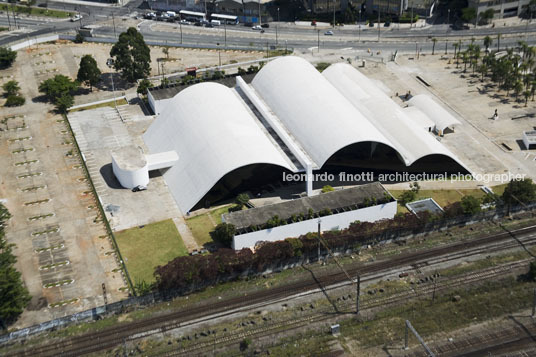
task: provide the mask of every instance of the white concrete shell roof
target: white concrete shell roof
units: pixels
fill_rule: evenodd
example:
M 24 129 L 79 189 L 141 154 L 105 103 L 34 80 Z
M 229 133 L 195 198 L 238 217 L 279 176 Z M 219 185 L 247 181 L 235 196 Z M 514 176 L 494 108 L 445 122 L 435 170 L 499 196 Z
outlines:
M 223 176 L 236 169 L 247 165 L 261 163 L 276 165 L 292 170 L 296 170 L 288 159 L 271 141 L 234 90 L 216 83 L 201 83 L 185 89 L 173 98 L 143 136 L 145 142 L 151 154 L 174 150 L 180 159 L 163 175 L 180 208 L 184 213 L 191 209 Z
M 438 103 L 428 96 L 429 95 L 421 94 L 413 97 L 408 101 L 408 104 L 418 108 L 434 121 L 437 130 L 443 131 L 448 127 L 452 127 L 456 126 L 461 125 L 461 122 L 459 121 L 451 114 Z
M 405 111 L 366 76 L 347 63 L 338 63 L 330 66 L 323 72 L 323 76 L 365 116 L 367 120 L 375 126 L 389 141 L 393 147 L 403 159 L 407 167 L 423 157 L 434 154 L 445 155 L 459 162 L 451 152 L 408 116 L 409 113 Z
M 252 82 L 253 87 L 306 151 L 319 168 L 334 154 L 341 149 L 352 144 L 362 142 L 376 142 L 391 146 L 391 142 L 375 127 L 332 85 L 306 60 L 298 57 L 289 56 L 277 59 L 267 64 L 261 69 Z

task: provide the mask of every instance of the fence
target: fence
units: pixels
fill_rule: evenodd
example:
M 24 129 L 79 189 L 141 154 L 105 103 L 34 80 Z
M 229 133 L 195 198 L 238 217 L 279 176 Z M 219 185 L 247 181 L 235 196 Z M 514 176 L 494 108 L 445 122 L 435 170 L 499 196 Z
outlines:
M 5 334 L 0 336 L 0 345 L 16 339 L 80 322 L 96 320 L 109 315 L 123 313 L 141 306 L 146 306 L 161 302 L 168 301 L 176 297 L 204 287 L 205 286 L 193 286 L 187 290 L 165 291 L 159 291 L 150 293 L 143 296 L 134 296 L 127 299 L 74 314 Z M 456 226 L 468 225 L 484 221 L 494 220 L 512 214 L 520 214 L 533 211 L 536 207 L 536 202 L 521 206 L 500 207 L 468 216 L 462 216 L 430 222 L 420 227 L 412 227 L 382 232 L 368 237 L 359 241 L 359 245 L 378 244 L 383 244 L 400 239 L 405 239 Z M 246 272 L 242 275 L 253 273 L 257 275 L 283 270 L 318 260 L 328 256 L 326 249 L 322 247 L 319 258 L 317 253 L 310 253 L 299 258 L 295 257 L 286 261 L 278 261 L 263 272 Z M 349 244 L 331 248 L 332 252 L 337 255 L 349 253 L 354 250 L 356 244 Z M 229 276 L 226 280 L 231 280 L 238 276 Z

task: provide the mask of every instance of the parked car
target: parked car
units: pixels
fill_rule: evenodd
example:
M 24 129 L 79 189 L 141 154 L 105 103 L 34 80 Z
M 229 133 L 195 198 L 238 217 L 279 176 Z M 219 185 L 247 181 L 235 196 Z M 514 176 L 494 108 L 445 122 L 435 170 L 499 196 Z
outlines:
M 258 31 L 262 30 L 262 27 L 258 25 L 256 25 L 252 27 L 252 30 L 260 30 Z
M 268 28 L 271 26 L 267 23 L 265 23 L 260 26 L 263 28 Z
M 331 36 L 334 34 L 333 31 L 329 30 L 325 32 L 324 35 Z
M 71 17 L 70 21 L 73 22 L 78 21 L 83 18 L 82 17 L 82 16 L 78 14 L 74 15 L 73 17 Z
M 142 185 L 139 185 L 137 186 L 132 189 L 132 192 L 138 192 L 142 191 L 147 190 L 147 187 Z

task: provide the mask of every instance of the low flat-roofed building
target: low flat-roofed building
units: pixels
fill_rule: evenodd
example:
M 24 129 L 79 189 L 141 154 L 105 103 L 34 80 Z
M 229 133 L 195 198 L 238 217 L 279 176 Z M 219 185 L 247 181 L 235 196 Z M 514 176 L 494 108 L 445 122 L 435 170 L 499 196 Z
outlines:
M 386 189 L 378 182 L 367 184 L 343 190 L 339 190 L 271 205 L 224 214 L 222 220 L 226 223 L 233 224 L 237 231 L 233 241 L 233 248 L 237 250 L 244 248 L 252 248 L 260 242 L 281 240 L 317 231 L 319 219 L 322 231 L 336 230 L 348 228 L 351 223 L 357 221 L 374 221 L 393 218 L 397 211 L 396 201 Z M 275 216 L 286 224 L 270 228 L 266 228 L 266 223 Z
M 443 210 L 432 197 L 416 201 L 405 204 L 409 211 L 417 216 L 421 213 L 427 211 L 433 214 L 439 214 L 443 213 Z
M 529 131 L 524 131 L 523 134 L 523 142 L 527 150 L 534 149 L 536 145 L 536 130 L 533 130 Z

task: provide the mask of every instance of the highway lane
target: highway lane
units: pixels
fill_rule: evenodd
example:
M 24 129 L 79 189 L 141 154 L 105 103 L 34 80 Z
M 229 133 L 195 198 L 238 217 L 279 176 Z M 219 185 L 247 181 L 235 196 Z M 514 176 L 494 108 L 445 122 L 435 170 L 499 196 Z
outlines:
M 499 30 L 502 35 L 501 44 L 505 46 L 513 46 L 520 40 L 528 39 L 532 45 L 534 36 L 527 36 L 536 31 L 536 22 L 528 26 L 519 26 L 503 28 L 481 28 L 459 31 L 449 30 L 446 25 L 439 25 L 423 28 L 381 28 L 381 40 L 377 41 L 377 28 L 364 28 L 360 31 L 346 27 L 334 29 L 334 36 L 324 36 L 325 29 L 319 30 L 313 28 L 284 25 L 277 28 L 279 48 L 308 49 L 320 45 L 320 49 L 341 49 L 349 47 L 363 49 L 374 48 L 375 51 L 389 51 L 414 52 L 416 44 L 425 51 L 430 51 L 432 47 L 431 37 L 436 37 L 439 41 L 436 47 L 439 51 L 445 38 L 452 41 L 462 38 L 481 37 L 488 35 L 495 36 Z M 226 32 L 223 27 L 215 28 L 205 28 L 188 25 L 182 25 L 183 44 L 210 47 L 224 46 L 226 41 L 227 47 L 252 48 L 264 48 L 276 45 L 276 29 L 273 23 L 264 33 L 242 26 L 227 26 Z M 79 22 L 71 22 L 64 20 L 47 22 L 41 18 L 27 18 L 18 18 L 18 25 L 26 29 L 17 34 L 0 34 L 0 45 L 4 45 L 12 41 L 49 33 L 71 32 L 80 26 Z M 180 25 L 147 20 L 140 23 L 138 27 L 149 42 L 176 45 L 180 44 Z M 115 32 L 120 33 L 126 29 L 121 26 L 120 14 L 128 15 L 130 8 L 97 8 L 85 5 L 91 15 L 82 19 L 82 25 L 97 24 L 109 19 L 112 12 L 118 15 Z M 113 27 L 107 24 L 95 29 L 95 36 L 113 38 L 114 34 Z M 2 16 L 0 20 L 0 26 L 8 26 L 7 16 Z M 73 9 L 77 5 L 69 4 Z

